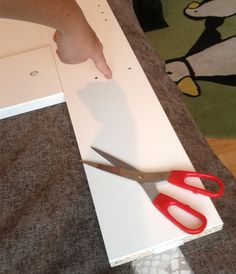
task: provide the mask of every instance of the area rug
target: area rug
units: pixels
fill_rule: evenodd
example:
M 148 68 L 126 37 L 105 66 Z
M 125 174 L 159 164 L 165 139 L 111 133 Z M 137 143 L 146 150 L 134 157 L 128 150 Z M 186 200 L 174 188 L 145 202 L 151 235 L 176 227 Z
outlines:
M 148 38 L 158 53 L 166 62 L 166 71 L 169 76 L 176 84 L 183 95 L 183 99 L 187 106 L 194 120 L 205 137 L 213 137 L 236 138 L 236 0 L 207 0 L 196 2 L 185 0 L 137 0 L 135 1 L 138 18 L 144 29 Z M 155 25 L 148 25 L 148 9 L 150 12 L 150 21 L 156 16 Z M 140 20 L 141 16 L 140 11 L 145 10 L 145 17 L 146 23 Z

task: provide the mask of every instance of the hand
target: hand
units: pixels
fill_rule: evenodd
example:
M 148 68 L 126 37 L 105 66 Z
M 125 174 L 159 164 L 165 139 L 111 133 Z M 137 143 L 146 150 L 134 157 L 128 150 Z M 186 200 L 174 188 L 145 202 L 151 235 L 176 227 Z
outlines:
M 57 45 L 57 53 L 61 61 L 65 63 L 70 64 L 82 63 L 88 59 L 92 59 L 97 68 L 103 73 L 106 78 L 111 79 L 112 77 L 112 73 L 109 67 L 106 62 L 103 52 L 103 47 L 101 43 L 92 29 L 89 26 L 84 34 L 75 30 L 71 32 L 62 33 L 57 30 L 54 35 L 54 40 Z

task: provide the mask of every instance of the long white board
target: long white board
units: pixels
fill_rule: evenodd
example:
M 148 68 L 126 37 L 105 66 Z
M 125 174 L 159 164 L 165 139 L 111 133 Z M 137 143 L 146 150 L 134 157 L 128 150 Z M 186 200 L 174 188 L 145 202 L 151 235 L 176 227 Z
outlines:
M 90 149 L 91 145 L 101 149 L 144 171 L 176 169 L 194 169 L 145 75 L 110 8 L 105 0 L 77 0 L 88 20 L 103 43 L 106 57 L 113 71 L 113 80 L 106 80 L 97 70 L 92 62 L 88 61 L 82 64 L 73 66 L 63 64 L 58 60 L 54 51 L 60 78 L 79 148 L 83 159 L 102 162 L 106 162 Z M 212 202 L 209 198 L 194 194 L 170 185 L 160 186 L 159 190 L 189 205 L 206 216 L 208 221 L 207 227 L 201 235 L 190 236 L 177 228 L 155 209 L 137 183 L 85 166 L 85 169 L 110 263 L 112 267 L 148 254 L 161 252 L 199 237 L 212 233 L 221 229 L 223 224 Z M 201 187 L 201 181 L 194 181 Z M 190 218 L 184 221 L 195 221 Z

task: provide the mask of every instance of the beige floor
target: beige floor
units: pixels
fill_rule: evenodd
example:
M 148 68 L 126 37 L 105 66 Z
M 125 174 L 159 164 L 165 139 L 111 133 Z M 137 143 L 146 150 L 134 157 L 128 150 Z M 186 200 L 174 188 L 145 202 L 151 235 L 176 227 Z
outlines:
M 231 172 L 235 177 L 236 179 L 236 139 L 224 139 L 212 138 L 208 138 L 207 141 L 214 152 L 223 163 Z

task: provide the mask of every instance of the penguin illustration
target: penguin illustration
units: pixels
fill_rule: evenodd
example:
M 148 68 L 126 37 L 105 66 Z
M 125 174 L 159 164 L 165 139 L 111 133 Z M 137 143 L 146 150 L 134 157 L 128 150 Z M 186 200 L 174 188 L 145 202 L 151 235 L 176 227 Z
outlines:
M 236 15 L 236 0 L 205 0 L 200 4 L 197 2 L 190 3 L 184 10 L 184 14 L 188 17 L 196 20 L 205 19 L 205 29 L 199 38 L 186 55 L 182 57 L 166 61 L 166 71 L 170 78 L 176 82 L 180 90 L 185 94 L 191 96 L 200 96 L 200 87 L 197 85 L 196 80 L 205 80 L 230 85 L 236 85 L 236 35 L 223 40 L 217 28 L 223 24 L 225 17 Z
M 235 55 L 236 47 L 236 36 L 233 36 L 192 55 L 190 55 L 184 58 L 179 58 L 175 60 L 169 60 L 166 65 L 166 71 L 169 76 L 172 80 L 176 82 L 178 87 L 184 94 L 192 96 L 196 96 L 200 95 L 200 91 L 199 87 L 195 81 L 198 80 L 206 80 L 226 84 L 232 85 L 236 85 L 236 53 Z
M 203 1 L 201 4 L 197 2 L 193 2 L 188 5 L 185 9 L 184 11 L 185 15 L 190 17 L 193 19 L 198 19 L 212 17 L 228 17 L 232 16 L 236 14 L 236 0 L 206 0 L 208 1 Z

